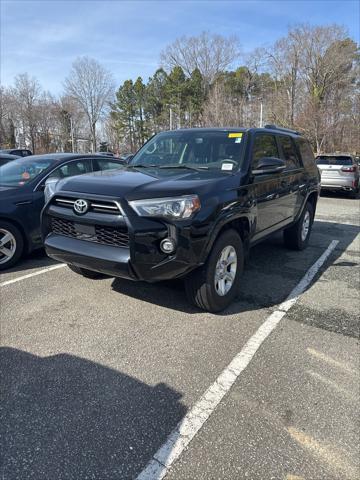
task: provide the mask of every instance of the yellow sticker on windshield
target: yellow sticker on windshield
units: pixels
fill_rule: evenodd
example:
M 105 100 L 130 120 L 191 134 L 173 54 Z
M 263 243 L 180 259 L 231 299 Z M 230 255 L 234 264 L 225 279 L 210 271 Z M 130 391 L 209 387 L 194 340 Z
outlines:
M 230 133 L 228 134 L 228 138 L 241 138 L 243 135 L 244 134 L 240 132 L 238 133 Z

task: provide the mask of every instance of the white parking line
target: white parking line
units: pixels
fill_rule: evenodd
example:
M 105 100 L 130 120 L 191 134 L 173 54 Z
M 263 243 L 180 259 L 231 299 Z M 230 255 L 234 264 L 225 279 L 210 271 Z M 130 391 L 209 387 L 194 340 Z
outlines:
M 62 268 L 66 266 L 66 264 L 59 264 L 54 266 L 48 267 L 45 268 L 29 274 L 22 276 L 0 283 L 0 287 L 3 287 L 35 276 L 43 274 L 56 269 Z
M 336 247 L 339 241 L 334 239 L 325 251 L 306 273 L 287 298 L 265 321 L 248 341 L 243 348 L 223 371 L 171 433 L 165 442 L 158 450 L 142 472 L 138 475 L 137 480 L 162 480 L 167 474 L 171 466 L 180 456 L 217 407 L 244 369 L 248 366 L 258 349 L 276 327 L 287 312 L 297 301 L 312 281 L 322 266 Z

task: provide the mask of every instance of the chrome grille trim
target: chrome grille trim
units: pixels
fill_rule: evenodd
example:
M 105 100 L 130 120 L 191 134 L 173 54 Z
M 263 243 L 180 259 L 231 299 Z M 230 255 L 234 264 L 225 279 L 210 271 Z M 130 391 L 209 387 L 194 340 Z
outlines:
M 96 201 L 88 200 L 90 205 L 89 204 L 89 209 L 95 211 L 103 213 L 109 213 L 114 214 L 123 215 L 121 208 L 118 202 L 110 200 L 108 201 L 98 200 Z M 53 202 L 58 205 L 65 208 L 73 208 L 74 203 L 77 199 L 73 199 L 66 197 L 67 198 L 61 197 L 55 197 Z M 83 198 L 80 195 L 79 198 Z

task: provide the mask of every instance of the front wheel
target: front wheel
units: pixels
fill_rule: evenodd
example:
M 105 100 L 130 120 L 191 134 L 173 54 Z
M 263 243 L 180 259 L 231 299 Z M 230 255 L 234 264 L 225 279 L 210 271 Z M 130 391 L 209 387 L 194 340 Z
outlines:
M 190 274 L 185 281 L 185 287 L 188 298 L 191 302 L 203 310 L 215 313 L 220 311 L 228 307 L 237 295 L 239 284 L 239 279 L 243 271 L 244 259 L 243 247 L 241 239 L 239 235 L 236 231 L 231 229 L 226 231 L 217 239 L 211 251 L 205 264 Z
M 291 249 L 298 250 L 302 250 L 306 248 L 308 244 L 312 227 L 314 216 L 314 209 L 311 203 L 307 202 L 302 213 L 300 217 L 294 225 L 289 228 L 284 230 L 284 242 L 286 246 Z

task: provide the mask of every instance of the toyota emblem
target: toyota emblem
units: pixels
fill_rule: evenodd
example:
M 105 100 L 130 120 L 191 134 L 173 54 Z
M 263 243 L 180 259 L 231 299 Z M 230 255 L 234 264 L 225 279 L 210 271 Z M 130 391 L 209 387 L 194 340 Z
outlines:
M 87 200 L 81 199 L 77 199 L 74 203 L 73 207 L 75 212 L 76 213 L 82 215 L 86 213 L 88 211 L 89 207 L 89 203 Z

